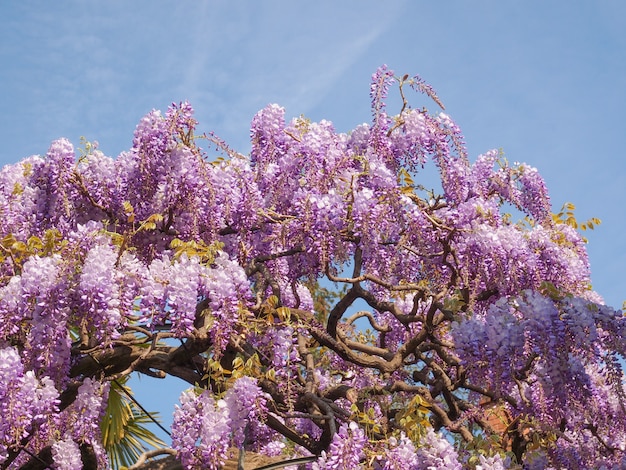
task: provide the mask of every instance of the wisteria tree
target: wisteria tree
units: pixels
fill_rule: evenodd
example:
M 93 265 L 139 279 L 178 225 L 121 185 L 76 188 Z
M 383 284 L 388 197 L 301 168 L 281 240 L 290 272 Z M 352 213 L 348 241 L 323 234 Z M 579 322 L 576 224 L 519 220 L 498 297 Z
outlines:
M 0 468 L 65 469 L 120 467 L 141 468 L 254 468 L 253 462 L 316 469 L 382 469 L 625 468 L 626 404 L 622 361 L 626 351 L 626 318 L 591 290 L 585 241 L 577 230 L 569 206 L 555 214 L 539 171 L 525 164 L 509 164 L 499 151 L 489 151 L 470 163 L 459 128 L 449 116 L 409 106 L 407 96 L 411 88 L 441 106 L 432 88 L 418 77 L 398 77 L 382 66 L 371 81 L 372 120 L 346 133 L 337 133 L 330 121 L 312 122 L 302 117 L 286 122 L 284 108 L 271 104 L 253 117 L 249 157 L 238 153 L 212 134 L 198 134 L 190 104 L 172 105 L 165 115 L 153 110 L 137 125 L 131 149 L 112 159 L 87 142 L 78 153 L 66 139 L 53 142 L 45 156 L 33 156 L 0 171 Z M 172 407 L 171 449 L 143 428 L 147 414 L 128 398 L 127 378 L 134 373 L 186 382 L 189 387 Z M 424 165 L 435 165 L 441 184 L 433 190 L 418 183 Z M 385 102 L 389 90 L 399 90 L 399 114 L 387 114 Z

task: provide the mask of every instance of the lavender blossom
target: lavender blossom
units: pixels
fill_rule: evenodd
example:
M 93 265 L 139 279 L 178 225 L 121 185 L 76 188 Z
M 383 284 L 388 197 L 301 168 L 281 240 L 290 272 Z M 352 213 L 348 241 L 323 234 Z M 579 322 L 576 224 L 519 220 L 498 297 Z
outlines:
M 459 457 L 451 443 L 442 436 L 429 429 L 417 450 L 418 470 L 461 470 L 462 466 L 459 461 Z
M 233 435 L 233 442 L 236 447 L 241 447 L 246 440 L 254 441 L 257 434 L 262 433 L 263 423 L 267 411 L 266 404 L 267 398 L 265 394 L 258 385 L 256 379 L 249 377 L 242 377 L 235 382 L 232 388 L 229 389 L 225 395 L 224 400 L 227 406 L 229 412 L 230 424 Z
M 65 439 L 57 441 L 52 445 L 52 455 L 54 463 L 54 468 L 58 470 L 81 470 L 83 467 L 80 450 L 75 441 L 70 438 L 65 438 Z
M 178 451 L 178 457 L 185 468 L 191 469 L 201 465 L 210 470 L 218 470 L 224 464 L 225 458 L 230 442 L 230 424 L 229 411 L 226 403 L 222 400 L 215 401 L 210 393 L 206 391 L 197 396 L 192 389 L 181 393 L 180 404 L 176 406 L 172 428 L 172 447 Z
M 363 430 L 353 421 L 348 424 L 343 424 L 334 436 L 327 452 L 323 452 L 318 461 L 313 464 L 313 470 L 350 470 L 364 467 L 360 464 L 364 456 L 363 451 L 367 442 L 367 438 Z

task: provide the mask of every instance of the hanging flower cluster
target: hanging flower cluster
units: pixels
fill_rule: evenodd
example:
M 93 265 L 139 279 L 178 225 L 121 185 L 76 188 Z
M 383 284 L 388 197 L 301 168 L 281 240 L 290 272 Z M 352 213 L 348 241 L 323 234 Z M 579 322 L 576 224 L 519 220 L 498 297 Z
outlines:
M 109 398 L 109 383 L 135 372 L 159 378 L 176 377 L 197 388 L 183 393 L 174 415 L 172 445 L 185 468 L 220 468 L 233 450 L 294 459 L 320 469 L 384 469 L 621 468 L 625 463 L 626 422 L 623 362 L 626 352 L 626 320 L 621 312 L 608 307 L 590 287 L 590 271 L 585 242 L 571 219 L 553 215 L 548 190 L 537 168 L 508 161 L 494 149 L 470 162 L 460 128 L 448 114 L 410 106 L 407 94 L 410 88 L 441 106 L 435 91 L 419 76 L 396 77 L 386 65 L 373 73 L 370 91 L 372 121 L 343 134 L 329 121 L 313 122 L 302 116 L 290 120 L 285 109 L 272 103 L 252 117 L 250 155 L 240 155 L 213 134 L 196 134 L 196 121 L 190 103 L 173 104 L 164 114 L 153 109 L 137 124 L 130 149 L 111 159 L 89 142 L 78 153 L 66 138 L 53 142 L 45 156 L 32 156 L 0 171 L 0 469 L 42 464 L 61 469 L 79 469 L 88 454 L 104 467 L 108 465 L 99 425 L 113 418 L 103 412 Z M 399 114 L 388 113 L 386 100 L 397 84 L 402 104 Z M 438 174 L 438 182 L 426 181 L 427 164 Z M 200 146 L 204 141 L 221 154 L 216 159 Z

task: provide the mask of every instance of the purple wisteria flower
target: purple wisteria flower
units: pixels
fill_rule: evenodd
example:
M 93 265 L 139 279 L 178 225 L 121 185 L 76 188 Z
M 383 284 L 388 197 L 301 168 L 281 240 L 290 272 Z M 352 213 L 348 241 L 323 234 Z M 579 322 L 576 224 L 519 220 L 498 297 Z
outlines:
M 83 467 L 80 450 L 75 441 L 68 437 L 67 438 L 57 441 L 52 445 L 52 455 L 54 463 L 54 468 L 58 470 L 81 470 Z
M 323 451 L 317 462 L 313 463 L 313 470 L 350 470 L 364 467 L 361 462 L 364 457 L 363 451 L 368 440 L 363 430 L 354 421 L 347 424 L 343 424 L 334 436 L 327 452 Z
M 462 465 L 459 461 L 459 457 L 452 444 L 441 435 L 436 433 L 430 428 L 422 440 L 417 450 L 417 461 L 418 463 L 417 470 L 462 470 Z
M 389 439 L 389 444 L 386 450 L 382 470 L 414 470 L 418 469 L 418 459 L 415 447 L 412 441 L 406 437 L 406 436 L 403 432 L 398 440 L 393 437 Z
M 264 427 L 263 423 L 267 411 L 266 404 L 267 398 L 265 394 L 258 385 L 256 379 L 251 377 L 243 377 L 236 380 L 233 386 L 226 393 L 224 399 L 228 409 L 233 437 L 233 442 L 236 447 L 240 447 L 245 444 L 245 440 L 254 441 L 255 434 L 263 431 L 259 428 Z
M 108 466 L 108 458 L 102 442 L 100 423 L 106 408 L 110 386 L 110 382 L 102 382 L 88 377 L 84 379 L 83 383 L 79 386 L 76 400 L 68 407 L 60 413 L 58 427 L 62 435 L 75 441 L 91 445 L 100 466 Z
M 8 452 L 10 448 L 18 448 L 23 437 L 41 431 L 45 432 L 46 428 L 54 423 L 58 410 L 59 394 L 51 379 L 47 377 L 37 378 L 33 371 L 26 371 L 16 348 L 12 347 L 0 348 L 0 465 L 8 458 Z
M 84 304 L 83 315 L 88 316 L 94 325 L 98 339 L 103 340 L 118 336 L 117 329 L 122 321 L 120 306 L 118 278 L 116 266 L 119 251 L 110 245 L 96 245 L 89 251 L 85 260 L 80 278 L 79 293 L 81 299 Z
M 302 116 L 285 122 L 286 109 L 271 103 L 252 119 L 250 156 L 238 153 L 212 134 L 194 135 L 197 123 L 189 102 L 173 103 L 165 114 L 153 109 L 137 124 L 131 148 L 113 160 L 88 143 L 77 155 L 66 138 L 53 142 L 45 157 L 33 156 L 0 172 L 0 467 L 18 467 L 50 448 L 56 469 L 79 469 L 82 445 L 94 447 L 100 468 L 107 465 L 100 432 L 110 379 L 133 371 L 159 376 L 171 374 L 207 388 L 184 391 L 174 413 L 172 443 L 184 468 L 221 468 L 234 447 L 275 456 L 320 454 L 314 469 L 458 469 L 495 470 L 523 464 L 524 468 L 623 468 L 626 434 L 623 360 L 626 355 L 626 317 L 603 304 L 590 287 L 590 268 L 584 239 L 575 228 L 551 214 L 550 197 L 537 168 L 508 161 L 494 149 L 470 164 L 460 128 L 449 115 L 411 107 L 405 95 L 409 86 L 442 105 L 434 90 L 418 76 L 398 78 L 384 65 L 371 77 L 371 122 L 339 134 L 330 120 L 314 122 Z M 397 407 L 417 397 L 438 426 L 412 442 L 409 418 Z M 505 440 L 490 439 L 483 405 L 497 407 L 510 423 Z M 211 374 L 213 364 L 233 351 L 246 365 L 220 377 Z M 388 115 L 386 97 L 393 82 L 399 83 L 402 105 L 399 115 Z M 433 190 L 424 175 L 430 164 L 442 184 Z M 200 145 L 203 141 L 221 155 L 214 161 Z
M 478 458 L 479 463 L 476 465 L 475 470 L 504 470 L 510 467 L 510 463 L 507 459 L 503 459 L 500 455 L 496 455 L 489 457 L 483 455 L 479 455 Z
M 229 411 L 226 402 L 222 400 L 215 401 L 210 393 L 206 391 L 197 396 L 193 390 L 187 390 L 181 394 L 180 403 L 175 409 L 172 427 L 172 447 L 178 451 L 178 457 L 185 468 L 191 469 L 201 465 L 210 470 L 218 470 L 223 465 L 230 442 L 230 432 L 231 434 Z

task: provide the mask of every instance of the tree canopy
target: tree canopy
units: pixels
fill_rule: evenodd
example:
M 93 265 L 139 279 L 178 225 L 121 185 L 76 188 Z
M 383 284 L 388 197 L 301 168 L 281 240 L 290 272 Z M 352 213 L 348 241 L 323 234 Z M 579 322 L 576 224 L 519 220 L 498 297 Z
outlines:
M 190 103 L 172 104 L 165 114 L 152 110 L 137 124 L 131 149 L 112 159 L 86 140 L 78 153 L 65 138 L 53 142 L 45 156 L 32 156 L 0 171 L 0 468 L 183 467 L 217 469 L 227 463 L 249 469 L 254 457 L 317 469 L 385 469 L 623 468 L 626 463 L 626 411 L 622 360 L 626 352 L 626 320 L 621 311 L 606 306 L 591 287 L 586 247 L 569 205 L 553 214 L 547 189 L 537 169 L 523 163 L 510 163 L 495 149 L 470 162 L 461 131 L 449 115 L 410 106 L 407 96 L 412 89 L 443 109 L 433 89 L 418 76 L 397 77 L 384 65 L 371 77 L 371 122 L 339 134 L 329 121 L 312 122 L 303 116 L 287 122 L 284 108 L 271 104 L 253 116 L 250 155 L 241 155 L 213 134 L 199 134 Z M 150 415 L 133 399 L 126 380 L 133 373 L 180 379 L 190 385 L 172 409 L 171 449 L 143 427 Z M 434 165 L 441 179 L 436 189 L 419 184 L 424 165 Z M 387 114 L 387 92 L 399 92 L 401 110 Z

